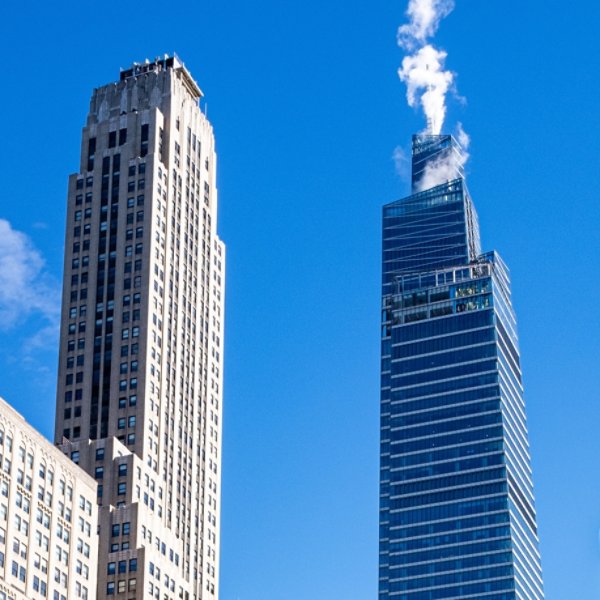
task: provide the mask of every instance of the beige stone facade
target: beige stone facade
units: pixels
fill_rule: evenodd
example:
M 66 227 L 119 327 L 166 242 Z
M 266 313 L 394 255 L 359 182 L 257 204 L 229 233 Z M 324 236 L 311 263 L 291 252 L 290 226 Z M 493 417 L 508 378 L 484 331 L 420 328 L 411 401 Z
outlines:
M 2 399 L 0 400 L 0 600 L 64 600 L 95 600 L 98 544 L 97 528 L 96 482 L 74 464 L 32 427 Z
M 121 71 L 120 80 L 94 90 L 82 141 L 80 173 L 70 176 L 67 215 L 65 265 L 55 441 L 99 483 L 99 598 L 154 598 L 162 600 L 218 598 L 218 584 L 225 247 L 217 236 L 216 158 L 212 128 L 199 106 L 201 91 L 177 57 L 166 57 Z

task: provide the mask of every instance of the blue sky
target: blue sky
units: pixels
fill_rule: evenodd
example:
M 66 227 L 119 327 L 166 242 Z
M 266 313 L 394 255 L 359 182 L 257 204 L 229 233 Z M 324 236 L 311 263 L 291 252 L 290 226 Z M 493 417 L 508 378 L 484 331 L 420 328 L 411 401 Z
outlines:
M 176 50 L 204 90 L 219 152 L 220 234 L 228 245 L 222 544 L 222 600 L 292 600 L 376 598 L 377 571 L 379 294 L 381 205 L 407 194 L 408 184 L 396 174 L 391 156 L 396 146 L 408 147 L 411 134 L 423 128 L 423 117 L 406 105 L 404 88 L 395 73 L 404 55 L 394 42 L 407 2 L 335 0 L 284 3 L 271 0 L 161 3 L 5 2 L 0 9 L 2 143 L 0 149 L 0 393 L 48 437 L 53 430 L 57 307 L 61 280 L 67 176 L 78 167 L 80 136 L 92 88 L 116 79 L 121 66 Z M 435 42 L 448 51 L 447 67 L 457 73 L 458 92 L 467 101 L 449 100 L 448 130 L 460 119 L 472 138 L 469 183 L 479 213 L 484 249 L 497 249 L 510 266 L 521 341 L 546 592 L 554 600 L 599 597 L 600 453 L 598 384 L 600 267 L 598 248 L 600 170 L 598 166 L 600 59 L 596 44 L 600 4 L 584 0 L 568 11 L 557 1 L 500 2 L 457 0 L 456 10 L 442 22 Z

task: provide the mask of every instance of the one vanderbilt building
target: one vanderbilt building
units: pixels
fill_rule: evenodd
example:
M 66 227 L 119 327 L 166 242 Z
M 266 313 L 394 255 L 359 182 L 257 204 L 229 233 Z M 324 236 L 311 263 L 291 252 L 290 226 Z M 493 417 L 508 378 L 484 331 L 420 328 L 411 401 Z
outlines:
M 122 70 L 117 80 L 94 90 L 82 138 L 79 172 L 69 177 L 55 442 L 98 483 L 99 517 L 98 558 L 98 598 L 181 600 L 218 599 L 222 408 L 225 248 L 217 234 L 216 156 L 213 129 L 200 108 L 201 90 L 179 58 L 167 56 Z
M 380 551 L 379 600 L 542 600 L 543 588 L 518 340 L 508 269 L 496 252 L 481 253 L 477 214 L 466 186 L 460 145 L 450 136 L 419 135 L 413 138 L 413 195 L 383 207 L 383 296 L 381 402 Z M 448 180 L 436 183 L 435 172 L 444 171 Z

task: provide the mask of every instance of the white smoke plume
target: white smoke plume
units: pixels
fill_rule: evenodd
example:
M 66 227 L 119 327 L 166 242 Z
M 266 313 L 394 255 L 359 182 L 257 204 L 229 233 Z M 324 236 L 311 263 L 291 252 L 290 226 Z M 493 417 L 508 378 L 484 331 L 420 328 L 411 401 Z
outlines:
M 410 0 L 407 12 L 409 23 L 401 26 L 398 31 L 398 44 L 410 54 L 405 57 L 398 72 L 400 79 L 407 85 L 407 101 L 412 108 L 420 104 L 426 116 L 428 133 L 438 135 L 442 129 L 446 113 L 446 95 L 453 83 L 454 73 L 445 69 L 444 63 L 447 55 L 445 51 L 437 49 L 426 41 L 437 32 L 440 21 L 454 9 L 454 0 Z
M 462 148 L 462 152 L 443 153 L 437 160 L 430 161 L 426 165 L 423 174 L 416 187 L 417 192 L 427 190 L 439 185 L 443 184 L 456 178 L 460 169 L 463 169 L 469 158 L 468 148 L 470 144 L 470 137 L 465 132 L 461 123 L 459 121 L 454 136 Z
M 410 0 L 406 15 L 411 19 L 409 23 L 401 26 L 398 31 L 398 42 L 400 46 L 410 51 L 415 49 L 419 45 L 424 45 L 427 39 L 435 34 L 439 25 L 439 22 L 453 10 L 454 4 L 453 0 Z

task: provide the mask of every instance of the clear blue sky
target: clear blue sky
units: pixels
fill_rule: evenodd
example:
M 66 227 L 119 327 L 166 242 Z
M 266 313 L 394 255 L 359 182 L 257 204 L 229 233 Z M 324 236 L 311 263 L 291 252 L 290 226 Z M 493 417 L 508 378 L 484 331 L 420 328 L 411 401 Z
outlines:
M 0 10 L 2 144 L 0 155 L 0 253 L 20 252 L 27 274 L 0 281 L 0 393 L 48 436 L 52 436 L 56 363 L 56 285 L 61 279 L 67 176 L 78 168 L 80 136 L 92 88 L 114 80 L 133 61 L 176 50 L 204 89 L 219 151 L 220 232 L 228 247 L 222 545 L 222 600 L 375 599 L 377 576 L 379 295 L 381 205 L 407 194 L 407 183 L 395 174 L 391 152 L 424 126 L 421 116 L 407 107 L 396 72 L 403 54 L 395 44 L 396 27 L 402 23 L 407 1 L 306 0 L 299 2 L 212 0 L 174 3 L 58 2 L 4 2 Z M 484 249 L 497 249 L 510 266 L 520 330 L 545 584 L 549 600 L 599 598 L 600 450 L 598 389 L 600 266 L 598 247 L 600 171 L 598 167 L 600 56 L 597 46 L 600 3 L 584 0 L 571 7 L 553 0 L 502 2 L 458 0 L 456 10 L 443 22 L 435 41 L 448 51 L 447 67 L 458 73 L 457 87 L 467 104 L 451 101 L 447 124 L 461 120 L 472 138 L 469 183 L 480 217 Z

